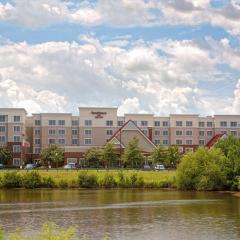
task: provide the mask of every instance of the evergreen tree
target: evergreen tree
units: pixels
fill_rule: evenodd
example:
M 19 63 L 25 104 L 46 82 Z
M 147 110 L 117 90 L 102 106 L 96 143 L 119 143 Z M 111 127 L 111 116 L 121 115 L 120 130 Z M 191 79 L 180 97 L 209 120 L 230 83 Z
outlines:
M 117 155 L 115 149 L 114 150 L 113 144 L 109 143 L 107 143 L 104 147 L 101 152 L 101 160 L 103 165 L 108 167 L 112 166 L 116 163 L 117 159 Z
M 0 163 L 6 165 L 8 164 L 8 161 L 12 159 L 12 155 L 10 151 L 5 147 L 1 146 L 3 147 L 0 147 Z

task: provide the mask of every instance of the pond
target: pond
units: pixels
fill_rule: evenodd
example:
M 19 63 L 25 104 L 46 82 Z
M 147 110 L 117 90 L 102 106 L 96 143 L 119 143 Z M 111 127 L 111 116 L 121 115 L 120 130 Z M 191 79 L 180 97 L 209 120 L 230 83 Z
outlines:
M 75 226 L 78 231 L 79 238 L 85 236 L 89 239 L 100 239 L 107 235 L 112 239 L 151 240 L 159 239 L 170 240 L 187 240 L 185 239 L 198 240 L 209 239 L 214 240 L 225 239 L 227 240 L 240 239 L 240 198 L 227 193 L 201 192 L 188 192 L 153 190 L 131 189 L 97 190 L 78 190 L 80 189 L 54 190 L 39 189 L 37 190 L 0 190 L 0 225 L 5 231 L 10 232 L 15 231 L 17 227 L 27 234 L 31 234 L 39 231 L 43 223 L 49 222 L 53 222 L 62 227 Z

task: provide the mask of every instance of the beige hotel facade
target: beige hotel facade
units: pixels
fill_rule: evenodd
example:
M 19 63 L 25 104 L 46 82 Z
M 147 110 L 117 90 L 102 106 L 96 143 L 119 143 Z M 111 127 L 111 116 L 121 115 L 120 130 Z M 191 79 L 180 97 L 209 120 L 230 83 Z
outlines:
M 65 162 L 68 163 L 72 162 L 79 163 L 83 160 L 85 151 L 90 148 L 95 147 L 101 148 L 108 142 L 113 143 L 120 155 L 124 150 L 130 140 L 134 137 L 139 138 L 139 145 L 143 153 L 149 154 L 160 144 L 167 147 L 171 145 L 177 145 L 180 152 L 193 151 L 200 146 L 209 146 L 218 138 L 224 135 L 232 135 L 240 138 L 240 115 L 217 115 L 204 117 L 194 114 L 172 114 L 164 117 L 151 114 L 124 114 L 122 117 L 117 115 L 117 108 L 79 107 L 79 116 L 74 116 L 70 113 L 39 113 L 29 116 L 25 109 L 19 108 L 0 108 L 0 145 L 7 146 L 13 154 L 13 158 L 8 165 L 20 165 L 35 161 L 39 159 L 41 150 L 51 144 L 56 144 L 63 147 L 65 152 Z

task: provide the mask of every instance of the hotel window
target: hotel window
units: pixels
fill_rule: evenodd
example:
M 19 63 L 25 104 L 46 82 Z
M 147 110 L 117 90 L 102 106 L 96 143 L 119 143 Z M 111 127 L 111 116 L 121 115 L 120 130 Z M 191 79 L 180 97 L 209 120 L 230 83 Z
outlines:
M 227 131 L 221 131 L 221 134 L 227 135 Z
M 13 145 L 13 152 L 16 153 L 20 153 L 21 151 L 21 146 L 19 145 Z
M 50 139 L 48 140 L 49 144 L 55 144 L 55 139 Z
M 6 131 L 6 130 L 5 126 L 0 126 L 0 132 L 2 133 Z
M 4 115 L 0 115 L 0 122 L 5 122 L 6 120 L 6 116 Z
M 163 140 L 163 145 L 168 145 L 168 140 L 166 139 Z
M 39 138 L 35 138 L 35 145 L 40 145 L 40 139 Z
M 49 126 L 55 126 L 56 124 L 56 120 L 49 120 Z
M 237 131 L 230 131 L 230 134 L 233 136 L 237 136 Z
M 85 126 L 92 126 L 92 120 L 85 120 Z
M 193 125 L 192 121 L 186 121 L 186 126 L 189 127 Z
M 65 120 L 58 120 L 58 125 L 63 126 L 65 125 Z
M 201 121 L 200 123 L 199 121 L 199 127 L 205 127 L 205 122 Z
M 40 135 L 40 129 L 35 129 L 34 133 L 35 131 L 35 135 Z
M 192 140 L 186 140 L 186 145 L 192 145 Z
M 160 139 L 155 139 L 154 142 L 155 145 L 160 145 Z
M 182 140 L 180 139 L 176 139 L 176 145 L 182 145 Z
M 205 141 L 202 139 L 199 140 L 199 145 L 205 145 Z
M 72 129 L 72 135 L 78 135 L 78 129 Z
M 155 127 L 160 127 L 160 121 L 155 121 L 154 124 Z
M 16 166 L 20 166 L 21 160 L 18 158 L 14 158 L 13 161 L 13 165 Z
M 41 148 L 38 147 L 34 148 L 34 154 L 40 154 L 40 149 Z
M 123 126 L 124 122 L 125 121 L 118 121 L 118 126 Z
M 65 144 L 65 139 L 58 139 L 58 143 L 62 145 Z
M 109 129 L 106 130 L 106 135 L 110 136 L 113 135 L 113 130 Z
M 41 120 L 35 120 L 35 126 L 40 126 L 41 124 Z
M 207 127 L 212 127 L 213 125 L 213 123 L 211 122 L 207 122 Z
M 2 144 L 6 142 L 6 137 L 4 136 L 0 136 L 0 144 Z
M 230 122 L 230 126 L 233 127 L 237 127 L 237 122 Z
M 111 120 L 107 120 L 106 122 L 106 126 L 113 126 L 113 121 Z
M 227 122 L 225 121 L 221 121 L 220 124 L 221 127 L 227 127 Z
M 141 126 L 148 126 L 148 121 L 141 121 Z
M 187 130 L 186 133 L 187 136 L 192 136 L 193 134 L 194 133 L 190 130 Z
M 146 136 L 148 136 L 148 130 L 142 130 L 142 133 Z
M 181 127 L 182 125 L 182 121 L 176 121 L 176 126 Z
M 207 131 L 207 135 L 208 137 L 212 137 L 213 136 L 213 132 L 211 131 Z
M 163 132 L 163 136 L 168 136 L 169 134 L 168 130 L 163 130 L 162 134 Z
M 65 135 L 65 129 L 59 129 L 58 132 L 59 135 Z
M 199 131 L 199 136 L 205 136 L 205 132 L 203 131 Z
M 84 132 L 84 134 L 90 136 L 88 135 L 92 135 L 92 130 L 90 129 L 85 129 Z
M 72 120 L 72 125 L 74 126 L 78 126 L 79 122 L 78 120 Z
M 160 136 L 160 130 L 155 130 L 154 133 L 155 136 Z
M 182 134 L 182 130 L 176 130 L 176 136 L 181 136 Z
M 78 145 L 78 139 L 74 138 L 72 140 L 72 145 Z
M 19 126 L 14 126 L 14 132 L 18 132 L 18 134 L 21 130 L 21 127 Z
M 20 136 L 14 136 L 14 142 L 20 142 L 21 141 Z
M 87 145 L 91 145 L 92 143 L 92 139 L 90 139 L 86 138 L 85 140 L 84 138 L 84 144 Z
M 56 130 L 54 129 L 49 129 L 48 132 L 49 135 L 55 135 L 56 134 Z
M 20 116 L 14 116 L 14 122 L 20 122 Z
M 162 123 L 163 127 L 168 127 L 168 121 L 163 121 Z

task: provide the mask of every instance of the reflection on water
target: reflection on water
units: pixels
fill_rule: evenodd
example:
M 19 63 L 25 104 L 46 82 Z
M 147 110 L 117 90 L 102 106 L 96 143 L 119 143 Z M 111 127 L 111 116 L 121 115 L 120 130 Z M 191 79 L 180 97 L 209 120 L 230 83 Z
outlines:
M 75 225 L 79 231 L 78 234 L 81 236 L 87 235 L 90 239 L 99 239 L 108 233 L 112 239 L 143 239 L 147 240 L 164 239 L 164 240 L 173 239 L 181 240 L 192 239 L 200 240 L 205 239 L 240 239 L 240 198 L 234 197 L 229 194 L 217 193 L 207 193 L 185 192 L 150 190 L 133 190 L 130 189 L 126 190 L 0 190 L 0 225 L 7 231 L 14 231 L 17 227 L 30 234 L 38 230 L 42 224 L 49 221 L 65 227 L 71 225 Z

